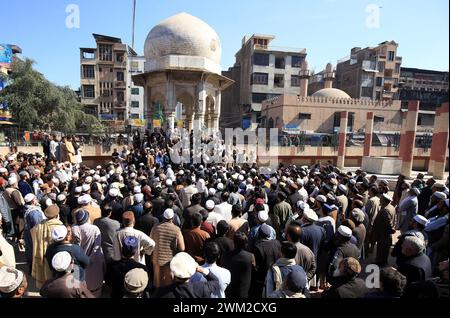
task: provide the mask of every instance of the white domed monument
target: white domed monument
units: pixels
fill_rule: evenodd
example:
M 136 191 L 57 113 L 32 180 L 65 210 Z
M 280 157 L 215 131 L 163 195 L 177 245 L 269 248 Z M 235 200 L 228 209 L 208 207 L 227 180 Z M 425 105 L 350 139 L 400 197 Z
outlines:
M 209 128 L 218 131 L 221 106 L 221 92 L 234 82 L 230 79 L 221 75 L 221 67 L 220 63 L 222 51 L 220 38 L 214 30 L 202 20 L 186 13 L 179 13 L 161 22 L 150 31 L 145 42 L 144 52 L 146 60 L 144 73 L 132 77 L 135 84 L 144 87 L 145 101 L 145 118 L 150 125 L 156 113 L 162 111 L 164 118 L 164 127 L 173 129 L 175 125 L 177 103 L 182 105 L 182 111 L 181 118 L 184 128 L 191 130 Z

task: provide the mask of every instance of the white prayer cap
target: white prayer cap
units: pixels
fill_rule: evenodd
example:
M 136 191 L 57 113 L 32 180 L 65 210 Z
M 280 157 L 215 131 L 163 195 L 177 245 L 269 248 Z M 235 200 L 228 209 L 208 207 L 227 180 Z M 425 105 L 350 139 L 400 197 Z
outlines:
M 241 173 L 238 177 L 239 182 L 240 181 L 243 181 L 244 179 L 244 177 Z
M 69 269 L 72 262 L 72 256 L 66 251 L 61 251 L 63 252 L 59 252 L 53 256 L 52 261 L 52 268 L 58 272 L 65 272 Z
M 304 183 L 304 180 L 300 178 L 296 178 L 298 179 L 296 181 L 298 185 L 302 185 L 303 187 Z
M 282 182 L 286 182 L 286 180 L 287 180 L 285 176 L 282 176 L 281 179 Z
M 109 196 L 113 197 L 117 197 L 118 196 L 120 192 L 119 189 L 115 188 L 111 188 L 109 191 Z
M 206 202 L 205 206 L 207 210 L 213 210 L 215 206 L 215 205 L 214 201 L 210 200 L 206 201 Z
M 184 175 L 184 170 L 181 170 L 177 173 L 180 175 Z
M 111 176 L 114 175 L 115 171 L 114 173 L 114 170 L 110 170 L 108 174 Z
M 165 210 L 163 215 L 166 220 L 170 220 L 173 219 L 174 215 L 174 210 L 169 208 L 170 209 L 167 209 Z
M 269 218 L 269 217 L 268 213 L 264 210 L 263 211 L 259 211 L 258 214 L 258 219 L 262 222 L 266 222 Z
M 75 193 L 81 193 L 82 191 L 82 187 L 80 186 L 76 187 L 75 188 Z
M 90 171 L 89 169 L 89 174 L 92 175 L 93 175 L 97 172 L 93 169 L 91 169 Z
M 88 184 L 92 183 L 92 177 L 91 176 L 87 176 L 85 179 L 85 183 Z
M 345 194 L 347 193 L 348 189 L 345 185 L 341 184 L 338 185 L 339 190 L 343 192 Z
M 52 230 L 51 236 L 53 241 L 57 242 L 61 242 L 62 241 L 66 238 L 68 231 L 65 225 L 56 225 Z
M 249 171 L 252 173 L 256 173 L 257 172 L 256 169 L 253 168 Z
M 208 192 L 210 196 L 214 196 L 216 193 L 216 189 L 212 188 L 211 187 L 208 191 Z
M 136 173 L 131 173 L 130 176 L 131 180 L 132 179 L 136 177 Z
M 142 192 L 142 190 L 140 186 L 135 186 L 133 189 L 134 194 L 138 194 Z
M 304 217 L 310 221 L 315 222 L 318 220 L 318 216 L 316 212 L 314 210 L 310 209 L 305 209 L 303 213 L 303 217 Z
M 224 187 L 223 183 L 219 183 L 217 186 L 217 188 L 220 192 L 221 191 L 225 188 Z
M 101 177 L 99 176 L 101 175 L 96 174 L 93 176 L 93 180 L 95 181 L 99 181 Z
M 352 235 L 352 230 L 346 226 L 341 225 L 340 227 L 339 225 L 337 232 L 338 230 L 338 233 L 344 237 L 350 238 Z
M 103 166 L 99 165 L 95 168 L 98 170 L 102 169 L 102 167 Z
M 58 178 L 54 177 L 53 179 L 52 177 L 52 181 L 57 187 L 60 183 L 60 180 Z
M 56 199 L 57 202 L 64 202 L 62 201 L 66 200 L 66 195 L 63 193 L 62 193 L 58 195 Z
M 364 221 L 365 217 L 365 216 L 362 210 L 358 208 L 356 208 L 351 211 L 353 212 L 351 212 L 354 219 L 355 220 L 362 223 Z
M 9 177 L 8 181 L 8 185 L 13 185 L 17 183 L 18 181 L 16 176 L 15 175 L 11 175 L 13 176 Z
M 8 170 L 6 168 L 2 167 L 0 167 L 0 173 L 6 173 Z
M 82 187 L 82 192 L 86 192 L 90 190 L 90 185 L 88 184 L 83 184 Z
M 99 181 L 102 183 L 106 183 L 107 182 L 107 178 L 104 176 L 102 176 Z
M 28 194 L 24 197 L 25 204 L 26 203 L 30 203 L 37 197 L 34 194 L 30 193 Z
M 79 205 L 84 205 L 88 204 L 92 201 L 92 197 L 88 194 L 81 196 L 77 199 Z
M 12 161 L 16 158 L 13 156 L 9 156 L 8 159 L 8 161 Z
M 384 199 L 390 202 L 394 201 L 393 200 L 393 198 L 387 194 L 385 193 L 383 193 L 382 196 Z
M 326 196 L 322 195 L 318 195 L 316 198 L 316 201 L 323 202 L 321 203 L 326 203 L 327 201 L 327 200 Z
M 79 176 L 78 172 L 74 172 L 72 175 L 72 179 L 74 180 L 78 180 Z
M 144 195 L 142 193 L 138 193 L 134 195 L 134 199 L 137 203 L 141 203 L 144 199 Z
M 53 205 L 53 203 L 52 199 L 48 198 L 47 200 L 46 198 L 45 204 L 48 208 L 49 207 Z
M 297 207 L 303 211 L 308 210 L 306 209 L 310 209 L 309 205 L 306 202 L 302 201 L 298 201 L 297 203 Z
M 355 179 L 350 179 L 349 182 L 351 185 L 356 185 L 356 183 L 357 183 Z
M 138 294 L 143 292 L 146 288 L 148 284 L 148 278 L 149 280 L 148 274 L 144 269 L 140 268 L 135 268 L 127 272 L 124 278 L 124 287 L 126 291 L 132 294 Z
M 4 266 L 0 268 L 0 292 L 7 294 L 14 292 L 22 283 L 24 278 L 24 275 L 22 271 L 16 269 L 11 267 Z
M 433 196 L 440 200 L 445 200 L 447 197 L 445 193 L 443 192 L 438 191 L 434 193 Z
M 416 222 L 424 226 L 427 226 L 429 222 L 424 216 L 420 215 L 415 215 L 413 219 Z
M 198 265 L 192 257 L 188 254 L 184 252 L 180 252 L 174 256 L 170 263 L 170 268 L 174 276 L 180 279 L 188 279 L 193 276 L 196 272 Z
M 172 187 L 173 183 L 172 178 L 171 180 L 170 178 L 165 181 L 166 186 L 170 187 L 171 185 Z

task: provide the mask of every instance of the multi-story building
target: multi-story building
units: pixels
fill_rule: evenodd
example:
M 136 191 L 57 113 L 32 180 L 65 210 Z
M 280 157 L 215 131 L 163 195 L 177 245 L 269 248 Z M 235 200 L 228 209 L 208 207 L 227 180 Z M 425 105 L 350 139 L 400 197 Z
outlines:
M 448 101 L 449 79 L 449 72 L 445 72 L 439 71 L 402 67 L 400 72 L 399 93 L 399 98 L 402 102 L 402 109 L 407 109 L 408 100 L 420 100 L 420 107 L 418 117 L 418 125 L 427 125 L 431 127 L 434 125 L 434 121 L 436 108 L 440 106 L 444 102 Z
M 393 41 L 385 41 L 374 47 L 368 47 L 363 49 L 359 47 L 353 48 L 349 57 L 339 60 L 336 69 L 336 74 L 335 87 L 344 91 L 353 98 L 365 98 L 385 101 L 398 99 L 398 87 L 402 58 L 397 55 L 398 44 Z
M 96 34 L 93 35 L 97 45 L 96 48 L 80 48 L 81 99 L 82 104 L 85 106 L 85 112 L 96 116 L 107 126 L 113 131 L 119 131 L 124 130 L 127 117 L 127 108 L 126 93 L 128 85 L 127 66 L 127 45 L 123 44 L 120 38 Z
M 129 55 L 128 54 L 127 91 L 127 103 L 128 125 L 132 130 L 139 129 L 145 129 L 144 112 L 144 91 L 142 87 L 135 85 L 131 76 L 139 74 L 144 72 L 145 56 L 138 56 L 136 52 L 130 48 L 128 49 Z
M 229 127 L 256 128 L 260 122 L 262 101 L 284 94 L 295 94 L 299 91 L 300 81 L 299 72 L 307 54 L 305 49 L 274 47 L 269 44 L 276 38 L 274 36 L 253 34 L 255 35 L 243 37 L 241 49 L 235 55 L 236 60 L 235 65 L 222 74 L 234 80 L 236 83 L 223 92 L 222 109 L 220 122 L 221 127 Z

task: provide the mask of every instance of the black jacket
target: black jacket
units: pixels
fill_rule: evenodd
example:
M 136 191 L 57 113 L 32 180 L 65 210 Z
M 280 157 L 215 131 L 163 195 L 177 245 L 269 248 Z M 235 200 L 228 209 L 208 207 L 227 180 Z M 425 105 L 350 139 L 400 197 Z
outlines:
M 123 259 L 119 261 L 114 261 L 108 264 L 105 276 L 105 283 L 111 287 L 111 298 L 123 298 L 124 294 L 124 283 L 125 275 L 131 270 L 137 268 L 141 268 L 147 271 L 146 266 L 141 264 L 137 262 L 133 259 Z
M 136 222 L 135 229 L 142 231 L 144 233 L 149 236 L 153 227 L 159 224 L 159 220 L 151 214 L 147 213 L 140 217 Z
M 216 295 L 220 293 L 220 284 L 218 279 L 211 271 L 205 277 L 207 281 L 205 282 L 191 282 L 179 284 L 180 283 L 175 283 L 168 286 L 156 289 L 151 298 L 211 298 L 212 293 Z
M 264 284 L 268 269 L 272 266 L 279 257 L 280 256 L 281 246 L 280 242 L 277 240 L 260 240 L 255 243 L 254 250 L 255 259 L 257 267 L 256 266 L 255 281 L 256 281 Z
M 336 299 L 345 298 L 363 298 L 368 291 L 364 281 L 359 278 L 339 277 L 334 279 L 335 281 L 331 288 L 322 294 L 322 298 L 338 298 Z
M 398 267 L 399 272 L 406 276 L 408 285 L 412 283 L 426 280 L 431 278 L 432 274 L 432 269 L 431 262 L 429 258 L 426 254 L 422 253 L 412 258 L 406 258 Z
M 225 254 L 224 261 L 224 267 L 231 272 L 231 281 L 225 292 L 227 298 L 235 299 L 248 298 L 251 282 L 253 266 L 254 256 L 250 253 L 244 250 L 234 250 L 230 252 Z

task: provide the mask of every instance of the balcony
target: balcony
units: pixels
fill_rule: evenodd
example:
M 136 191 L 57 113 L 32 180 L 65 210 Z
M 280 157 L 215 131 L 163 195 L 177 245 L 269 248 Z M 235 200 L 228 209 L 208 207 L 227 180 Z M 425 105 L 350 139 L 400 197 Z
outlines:
M 114 66 L 114 68 L 126 69 L 127 68 L 127 64 L 126 60 L 124 61 L 115 61 Z
M 114 81 L 114 88 L 119 89 L 125 89 L 126 87 L 126 82 L 124 81 Z
M 375 61 L 365 60 L 362 63 L 362 69 L 366 72 L 378 72 L 377 65 L 377 63 Z
M 263 45 L 259 44 L 254 44 L 253 49 L 256 50 L 272 51 L 281 52 L 286 52 L 297 53 L 306 54 L 306 49 L 304 48 L 299 48 L 287 47 Z
M 125 101 L 116 101 L 114 104 L 115 108 L 118 109 L 124 109 L 126 108 L 126 104 Z

